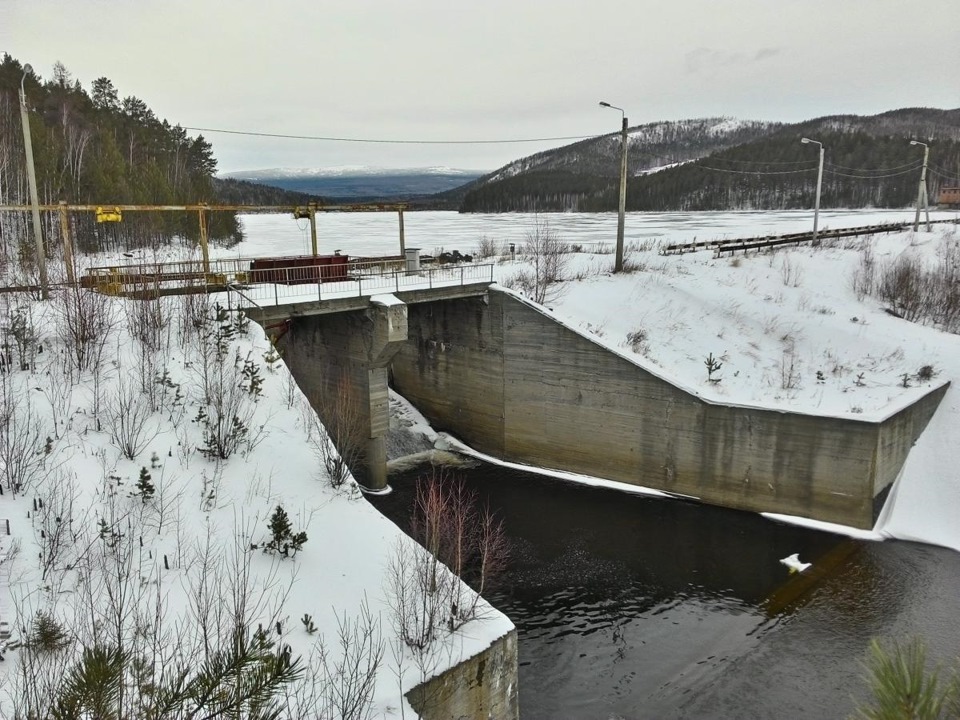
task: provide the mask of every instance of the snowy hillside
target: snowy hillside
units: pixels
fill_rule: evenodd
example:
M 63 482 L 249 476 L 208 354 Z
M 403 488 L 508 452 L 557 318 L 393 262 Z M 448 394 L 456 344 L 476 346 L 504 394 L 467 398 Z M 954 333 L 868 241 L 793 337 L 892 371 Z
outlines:
M 108 672 L 129 692 L 109 700 L 126 717 L 147 717 L 162 699 L 176 716 L 198 708 L 209 714 L 234 702 L 252 712 L 253 700 L 237 701 L 234 694 L 281 675 L 289 681 L 255 697 L 270 697 L 286 718 L 349 716 L 348 704 L 379 717 L 400 716 L 406 690 L 483 649 L 512 627 L 509 621 L 440 570 L 440 585 L 459 597 L 462 617 L 431 632 L 422 648 L 412 649 L 397 603 L 399 583 L 417 571 L 410 561 L 421 556 L 418 547 L 365 501 L 351 477 L 331 474 L 329 442 L 311 407 L 258 325 L 200 295 L 147 300 L 111 298 L 84 290 L 57 289 L 45 303 L 21 294 L 0 294 L 0 314 L 8 340 L 0 374 L 0 617 L 5 629 L 0 644 L 0 717 L 50 717 L 50 702 L 66 702 L 98 657 L 118 659 Z

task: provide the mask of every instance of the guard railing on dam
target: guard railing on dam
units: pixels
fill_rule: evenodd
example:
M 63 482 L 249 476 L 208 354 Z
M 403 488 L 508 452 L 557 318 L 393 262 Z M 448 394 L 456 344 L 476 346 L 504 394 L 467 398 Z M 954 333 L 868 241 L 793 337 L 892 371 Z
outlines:
M 349 297 L 357 297 L 415 289 L 427 289 L 494 281 L 494 264 L 443 264 L 406 271 L 403 257 L 353 259 L 319 265 L 284 265 L 284 258 L 259 259 L 241 258 L 119 265 L 90 268 L 82 280 L 83 286 L 113 295 L 161 295 L 224 291 L 228 289 L 240 289 L 247 298 L 261 306 Z

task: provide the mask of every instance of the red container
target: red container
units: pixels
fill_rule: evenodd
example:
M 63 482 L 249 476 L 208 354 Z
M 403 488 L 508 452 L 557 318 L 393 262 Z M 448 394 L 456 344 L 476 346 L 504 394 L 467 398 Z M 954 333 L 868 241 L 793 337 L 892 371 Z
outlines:
M 348 255 L 328 255 L 310 256 L 297 256 L 262 258 L 253 259 L 250 266 L 250 281 L 254 283 L 276 283 L 292 285 L 344 280 L 348 279 Z

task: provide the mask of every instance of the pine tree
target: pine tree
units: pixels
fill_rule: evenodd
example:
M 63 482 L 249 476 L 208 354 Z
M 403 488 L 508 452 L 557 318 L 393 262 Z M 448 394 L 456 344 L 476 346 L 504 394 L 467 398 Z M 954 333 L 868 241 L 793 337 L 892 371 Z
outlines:
M 290 556 L 291 551 L 295 554 L 300 550 L 307 540 L 307 536 L 305 532 L 294 533 L 286 511 L 279 504 L 270 519 L 269 526 L 272 537 L 264 546 L 265 551 L 277 552 L 286 557 Z
M 156 487 L 151 483 L 152 477 L 146 467 L 142 467 L 140 472 L 139 479 L 136 486 L 143 502 L 145 503 L 152 498 L 155 493 Z

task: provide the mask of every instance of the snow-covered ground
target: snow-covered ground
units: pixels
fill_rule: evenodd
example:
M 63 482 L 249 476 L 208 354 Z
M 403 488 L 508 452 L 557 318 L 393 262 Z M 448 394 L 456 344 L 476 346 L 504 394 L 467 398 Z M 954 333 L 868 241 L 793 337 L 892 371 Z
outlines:
M 206 653 L 230 645 L 229 623 L 237 591 L 248 595 L 245 620 L 310 665 L 299 701 L 283 717 L 319 717 L 345 653 L 339 639 L 342 627 L 370 628 L 384 643 L 371 701 L 374 717 L 401 717 L 405 691 L 480 651 L 513 627 L 507 618 L 481 601 L 475 618 L 453 633 L 446 632 L 426 653 L 413 653 L 395 634 L 396 597 L 388 582 L 395 557 L 412 557 L 420 548 L 367 503 L 352 480 L 333 488 L 318 451 L 326 433 L 259 326 L 219 313 L 202 296 L 165 298 L 148 317 L 140 300 L 55 292 L 45 304 L 19 295 L 0 295 L 4 340 L 0 461 L 0 619 L 11 625 L 15 642 L 29 636 L 38 611 L 54 617 L 72 640 L 91 646 L 95 634 L 109 627 L 107 643 L 122 635 L 130 653 L 146 652 L 143 638 L 159 637 L 165 656 L 152 656 L 168 673 L 176 668 L 169 654 L 198 666 Z M 36 667 L 24 670 L 24 648 L 3 651 L 4 637 L 0 641 L 0 717 L 14 717 L 14 697 L 23 698 L 23 672 L 33 676 L 41 697 L 66 669 L 49 655 Z M 279 505 L 287 512 L 294 533 L 305 531 L 308 540 L 292 558 L 265 552 L 271 516 Z M 96 320 L 81 343 L 70 329 L 80 316 Z M 363 647 L 355 637 L 350 653 Z

